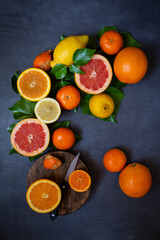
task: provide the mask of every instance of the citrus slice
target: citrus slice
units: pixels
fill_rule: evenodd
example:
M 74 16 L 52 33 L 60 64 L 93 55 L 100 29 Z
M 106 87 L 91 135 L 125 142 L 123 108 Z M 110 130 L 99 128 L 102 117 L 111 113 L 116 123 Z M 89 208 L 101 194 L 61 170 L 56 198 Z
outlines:
M 97 94 L 103 92 L 109 85 L 112 79 L 112 68 L 109 62 L 105 57 L 98 54 L 94 54 L 88 64 L 84 65 L 85 66 L 80 66 L 80 69 L 86 74 L 75 74 L 75 79 L 77 86 L 83 91 L 92 94 Z
M 69 177 L 69 184 L 72 189 L 77 192 L 83 192 L 85 191 L 90 187 L 91 183 L 91 178 L 87 172 L 82 170 L 76 170 L 72 172 Z
M 11 134 L 11 143 L 15 150 L 22 155 L 27 156 L 33 156 L 37 155 L 42 152 L 48 147 L 50 136 L 49 130 L 46 124 L 37 119 L 31 118 L 20 121 L 21 122 L 17 123 L 13 130 Z
M 56 121 L 59 117 L 61 113 L 61 109 L 59 104 L 55 99 L 51 98 L 46 98 L 42 99 L 36 103 L 34 111 L 35 111 L 35 114 L 38 119 L 46 123 L 52 123 Z
M 26 199 L 31 209 L 39 213 L 47 213 L 53 211 L 59 204 L 61 200 L 61 191 L 58 185 L 54 182 L 50 180 L 44 179 L 40 179 L 31 184 L 28 189 L 26 195 Z
M 38 101 L 45 97 L 49 94 L 51 87 L 51 82 L 50 78 L 48 74 L 42 70 L 37 68 L 30 68 L 22 72 L 18 78 L 17 83 L 17 88 L 20 95 L 24 98 L 30 101 Z

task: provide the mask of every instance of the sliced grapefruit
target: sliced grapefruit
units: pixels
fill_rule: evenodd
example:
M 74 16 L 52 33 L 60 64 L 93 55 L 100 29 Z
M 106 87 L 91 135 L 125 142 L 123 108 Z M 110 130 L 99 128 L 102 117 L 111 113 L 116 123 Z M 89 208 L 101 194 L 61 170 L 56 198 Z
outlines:
M 27 156 L 33 156 L 37 155 L 42 152 L 48 147 L 50 136 L 49 130 L 46 124 L 37 119 L 31 118 L 20 121 L 16 126 L 15 126 L 11 134 L 11 143 L 15 150 L 22 155 Z
M 83 66 L 80 66 L 80 69 L 86 74 L 75 74 L 75 81 L 78 87 L 83 91 L 87 93 L 94 94 L 98 94 L 104 91 L 109 85 L 112 79 L 112 68 L 108 60 L 103 56 L 98 54 L 94 54 L 89 63 Z

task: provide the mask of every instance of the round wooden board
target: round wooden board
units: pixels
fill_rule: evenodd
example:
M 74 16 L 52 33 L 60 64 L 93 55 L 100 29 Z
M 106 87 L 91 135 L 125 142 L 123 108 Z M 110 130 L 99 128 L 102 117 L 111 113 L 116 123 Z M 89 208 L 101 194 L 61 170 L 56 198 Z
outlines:
M 59 185 L 61 185 L 67 171 L 72 160 L 74 159 L 75 155 L 72 154 L 67 152 L 61 151 L 56 151 L 48 153 L 58 158 L 62 161 L 62 166 L 55 170 L 49 170 L 44 168 L 43 164 L 46 154 L 45 154 L 35 161 L 35 162 L 31 167 L 28 173 L 27 180 L 27 187 L 28 187 L 34 182 L 39 179 L 49 179 L 54 181 Z M 86 192 L 80 193 L 73 191 L 69 186 L 64 192 L 60 207 L 58 211 L 58 215 L 63 215 L 71 213 L 75 211 L 81 207 L 86 201 L 89 196 L 90 191 L 90 187 Z M 76 169 L 80 169 L 84 170 L 88 172 L 88 170 L 85 164 L 79 159 L 77 165 Z

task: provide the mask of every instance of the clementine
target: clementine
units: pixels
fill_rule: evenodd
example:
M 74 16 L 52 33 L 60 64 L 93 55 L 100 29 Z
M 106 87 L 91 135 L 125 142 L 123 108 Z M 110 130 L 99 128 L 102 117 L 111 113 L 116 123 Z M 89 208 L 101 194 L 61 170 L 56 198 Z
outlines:
M 66 150 L 70 148 L 74 145 L 75 141 L 75 136 L 72 130 L 67 128 L 61 127 L 57 129 L 53 132 L 52 139 L 53 145 L 58 149 L 62 150 Z
M 52 54 L 52 50 L 48 50 L 48 51 L 43 52 L 37 56 L 34 60 L 33 65 L 34 68 L 39 68 L 45 71 L 49 71 L 51 68 L 50 63 L 52 59 L 51 54 Z
M 152 183 L 152 179 L 151 174 L 149 170 L 146 166 L 143 165 L 138 163 L 131 163 L 122 170 L 119 176 L 119 185 L 121 189 L 124 193 L 130 197 L 137 198 L 144 196 L 150 189 Z
M 58 168 L 62 165 L 62 162 L 57 158 L 49 154 L 47 154 L 43 162 L 43 166 L 47 169 L 51 169 L 54 170 Z
M 117 32 L 113 30 L 111 30 L 106 32 L 101 36 L 100 41 L 100 46 L 103 51 L 104 52 L 109 55 L 113 55 L 118 53 L 123 46 L 123 39 L 120 33 Z
M 132 84 L 139 82 L 145 75 L 148 67 L 148 63 L 147 58 L 143 51 L 139 48 L 133 47 L 127 47 L 123 49 L 116 55 L 113 66 L 115 75 L 119 80 L 120 81 L 125 83 Z
M 85 171 L 81 170 L 76 170 L 72 172 L 69 177 L 69 184 L 72 189 L 77 192 L 83 192 L 89 189 L 89 188 L 91 184 L 91 178 L 89 174 Z
M 125 156 L 124 152 L 119 149 L 113 148 L 115 149 L 112 149 L 106 152 L 103 158 L 103 162 L 104 166 L 108 171 L 113 172 L 117 172 L 121 171 L 124 167 L 127 161 L 126 154 Z
M 80 102 L 81 98 L 79 91 L 74 87 L 70 85 L 68 85 L 63 87 L 57 92 L 56 99 L 59 103 L 61 107 L 62 108 L 67 110 L 71 110 L 78 106 Z

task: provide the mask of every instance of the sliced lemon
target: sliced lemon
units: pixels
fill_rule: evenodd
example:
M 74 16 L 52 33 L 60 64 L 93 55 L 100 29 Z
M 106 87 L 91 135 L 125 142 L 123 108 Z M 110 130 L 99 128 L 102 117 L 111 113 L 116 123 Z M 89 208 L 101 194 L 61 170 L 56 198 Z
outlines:
M 38 119 L 45 123 L 52 123 L 56 121 L 60 116 L 61 112 L 61 109 L 59 104 L 55 99 L 51 98 L 46 98 L 42 99 L 36 103 L 34 111 L 35 111 L 35 114 Z

